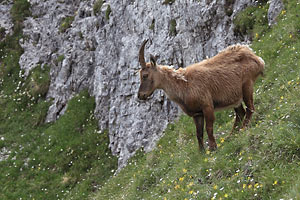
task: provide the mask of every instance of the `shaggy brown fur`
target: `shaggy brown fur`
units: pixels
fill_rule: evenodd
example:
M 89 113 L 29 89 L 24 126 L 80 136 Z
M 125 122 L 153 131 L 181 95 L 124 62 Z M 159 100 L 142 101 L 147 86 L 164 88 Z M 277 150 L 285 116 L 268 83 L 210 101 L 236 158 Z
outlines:
M 243 127 L 247 126 L 254 111 L 253 98 L 253 86 L 255 81 L 259 75 L 263 74 L 264 66 L 264 62 L 260 57 L 256 56 L 248 46 L 242 45 L 237 45 L 228 47 L 217 55 L 211 58 L 189 66 L 183 69 L 181 68 L 177 70 L 167 66 L 156 65 L 156 61 L 152 55 L 150 57 L 150 63 L 145 63 L 144 58 L 144 47 L 146 43 L 145 41 L 140 50 L 139 58 L 142 68 L 140 72 L 141 83 L 138 95 L 139 99 L 145 99 L 153 93 L 155 89 L 163 89 L 170 99 L 178 104 L 187 115 L 193 117 L 197 131 L 197 136 L 200 149 L 204 149 L 203 142 L 203 135 L 204 119 L 205 119 L 209 142 L 209 147 L 214 150 L 217 146 L 213 135 L 214 111 L 216 110 L 233 107 L 236 113 L 236 119 L 232 130 L 239 127 L 239 123 L 243 121 Z M 243 107 L 242 102 L 243 100 L 246 106 L 246 112 Z

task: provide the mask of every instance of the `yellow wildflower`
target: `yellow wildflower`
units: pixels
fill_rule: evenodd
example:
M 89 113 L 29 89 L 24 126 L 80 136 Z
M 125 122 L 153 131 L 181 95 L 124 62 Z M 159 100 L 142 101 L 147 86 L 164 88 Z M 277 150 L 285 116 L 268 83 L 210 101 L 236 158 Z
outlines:
M 225 194 L 224 197 L 227 198 L 228 196 L 228 194 Z
M 184 172 L 182 173 L 184 173 L 188 172 L 187 171 L 184 167 L 182 171 Z
M 192 190 L 188 192 L 190 193 L 188 194 L 193 194 L 194 191 Z
M 173 188 L 178 189 L 180 188 L 180 185 L 174 185 L 176 186 Z
M 208 151 L 207 149 L 206 154 L 209 155 L 210 153 L 209 149 Z
M 164 196 L 164 200 L 167 200 L 166 196 L 165 198 Z
M 249 186 L 248 184 L 248 188 L 251 189 L 252 187 L 251 183 Z
M 220 142 L 223 143 L 224 143 L 225 139 L 221 137 L 221 138 Z
M 179 181 L 183 181 L 184 179 L 184 177 L 180 177 L 179 180 Z
M 273 185 L 277 185 L 278 181 L 276 179 L 273 184 Z
M 188 184 L 188 187 L 194 186 L 192 185 L 195 183 L 191 182 Z
M 217 185 L 214 185 L 213 188 L 214 189 L 216 190 L 218 187 Z

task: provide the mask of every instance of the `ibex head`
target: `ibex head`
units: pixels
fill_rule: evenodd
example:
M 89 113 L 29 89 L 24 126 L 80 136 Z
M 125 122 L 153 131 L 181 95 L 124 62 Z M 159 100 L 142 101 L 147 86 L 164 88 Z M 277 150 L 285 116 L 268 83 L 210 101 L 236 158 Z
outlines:
M 156 60 L 154 56 L 150 54 L 150 63 L 146 63 L 145 61 L 144 54 L 144 50 L 145 46 L 148 41 L 149 40 L 145 40 L 142 44 L 142 45 L 139 51 L 139 62 L 141 66 L 140 75 L 140 85 L 138 93 L 138 98 L 142 100 L 146 100 L 148 98 L 147 97 L 151 96 L 154 91 L 158 88 L 159 82 L 159 76 L 157 70 Z

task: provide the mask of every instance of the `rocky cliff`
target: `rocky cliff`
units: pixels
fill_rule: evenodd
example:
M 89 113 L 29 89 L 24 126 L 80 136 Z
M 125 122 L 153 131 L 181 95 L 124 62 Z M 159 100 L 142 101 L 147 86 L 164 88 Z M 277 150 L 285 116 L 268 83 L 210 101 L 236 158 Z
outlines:
M 55 121 L 59 116 L 63 115 L 70 98 L 83 89 L 88 88 L 91 95 L 95 96 L 96 102 L 95 115 L 99 122 L 99 127 L 101 131 L 108 130 L 110 137 L 110 147 L 113 153 L 119 157 L 119 167 L 123 166 L 136 150 L 142 147 L 147 151 L 153 148 L 169 122 L 174 120 L 180 111 L 176 106 L 168 100 L 162 91 L 156 91 L 151 100 L 144 102 L 138 100 L 136 96 L 139 84 L 139 78 L 136 73 L 139 68 L 137 56 L 139 47 L 144 39 L 149 38 L 153 41 L 146 49 L 146 58 L 149 53 L 159 56 L 158 63 L 182 67 L 214 55 L 228 45 L 240 42 L 241 38 L 235 36 L 233 21 L 235 15 L 250 4 L 255 4 L 253 0 L 232 1 L 228 0 L 219 1 L 215 0 L 196 1 L 190 0 L 174 0 L 156 1 L 138 0 L 123 1 L 111 0 L 104 2 L 100 0 L 88 0 L 84 1 L 76 0 L 30 0 L 31 5 L 32 17 L 26 18 L 24 31 L 25 37 L 20 42 L 25 51 L 19 61 L 21 68 L 25 70 L 25 75 L 37 66 L 50 67 L 51 83 L 46 97 L 53 102 L 49 109 L 46 122 Z

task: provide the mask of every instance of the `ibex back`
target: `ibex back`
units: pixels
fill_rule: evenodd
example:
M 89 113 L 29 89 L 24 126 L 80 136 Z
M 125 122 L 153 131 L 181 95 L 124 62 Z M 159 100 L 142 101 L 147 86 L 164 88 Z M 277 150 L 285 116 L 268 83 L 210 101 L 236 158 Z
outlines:
M 241 123 L 243 128 L 248 125 L 254 111 L 253 96 L 253 86 L 258 76 L 263 74 L 264 68 L 264 62 L 260 57 L 256 56 L 248 46 L 242 45 L 236 45 L 228 47 L 217 55 L 211 58 L 198 63 L 193 64 L 187 67 L 176 70 L 171 67 L 165 66 L 157 65 L 154 57 L 150 53 L 150 62 L 146 64 L 144 56 L 144 49 L 148 40 L 145 40 L 142 45 L 139 51 L 139 61 L 141 66 L 140 75 L 141 84 L 138 93 L 138 99 L 145 100 L 157 89 L 162 89 L 170 99 L 178 104 L 186 114 L 193 118 L 196 126 L 197 137 L 200 150 L 204 150 L 203 137 L 204 119 L 208 138 L 209 149 L 217 149 L 217 145 L 213 133 L 213 125 L 215 118 L 214 111 L 230 107 L 234 108 L 236 115 L 235 121 L 232 130 L 239 130 Z M 245 110 L 241 102 L 244 102 L 246 108 Z

